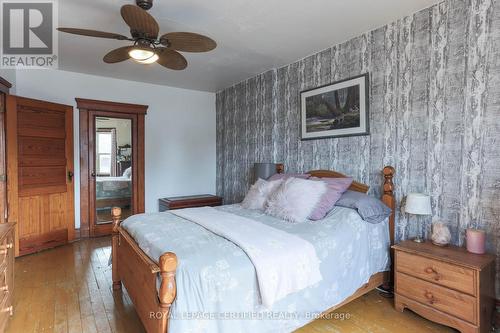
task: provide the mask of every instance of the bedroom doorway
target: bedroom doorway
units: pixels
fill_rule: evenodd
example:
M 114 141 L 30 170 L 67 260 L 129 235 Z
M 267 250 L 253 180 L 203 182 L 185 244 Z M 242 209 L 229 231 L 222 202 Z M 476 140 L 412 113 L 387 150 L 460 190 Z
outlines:
M 122 218 L 124 219 L 132 215 L 144 212 L 144 118 L 147 106 L 77 99 L 78 107 L 80 111 L 80 186 L 81 206 L 80 233 L 81 237 L 90 237 L 107 235 L 111 233 L 112 228 L 111 209 L 116 206 L 122 208 Z

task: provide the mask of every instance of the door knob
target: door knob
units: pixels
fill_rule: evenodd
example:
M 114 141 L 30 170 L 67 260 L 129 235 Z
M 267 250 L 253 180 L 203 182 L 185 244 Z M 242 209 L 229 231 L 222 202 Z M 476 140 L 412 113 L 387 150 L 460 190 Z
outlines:
M 74 173 L 72 171 L 68 171 L 68 180 L 71 182 L 74 176 Z
M 94 172 L 92 172 L 91 175 L 92 177 L 96 177 L 96 173 Z

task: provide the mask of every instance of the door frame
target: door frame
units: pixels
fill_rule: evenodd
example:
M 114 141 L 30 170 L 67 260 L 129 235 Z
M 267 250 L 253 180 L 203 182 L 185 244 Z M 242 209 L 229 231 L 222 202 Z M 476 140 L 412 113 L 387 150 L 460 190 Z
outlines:
M 6 124 L 5 118 L 6 112 L 6 97 L 9 93 L 12 87 L 11 83 L 4 79 L 5 78 L 0 77 L 0 223 L 5 223 L 7 219 L 8 210 L 7 209 L 7 185 L 6 144 L 5 136 Z
M 95 152 L 94 148 L 95 132 L 95 117 L 98 116 L 128 119 L 132 119 L 132 176 L 133 182 L 132 205 L 132 214 L 144 213 L 145 209 L 144 179 L 145 163 L 145 130 L 144 125 L 148 107 L 149 106 L 143 105 L 84 99 L 80 98 L 76 98 L 77 106 L 79 110 L 80 129 L 79 133 L 80 143 L 80 237 L 84 238 L 101 236 L 111 234 L 112 224 L 95 225 L 95 178 L 91 176 L 95 166 Z

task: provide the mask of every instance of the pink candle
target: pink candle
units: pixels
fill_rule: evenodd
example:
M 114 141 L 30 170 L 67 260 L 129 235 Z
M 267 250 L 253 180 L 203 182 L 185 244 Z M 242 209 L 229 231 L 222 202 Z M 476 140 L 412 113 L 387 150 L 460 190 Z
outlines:
M 466 243 L 467 251 L 477 254 L 484 254 L 485 252 L 485 232 L 481 230 L 471 229 L 467 229 L 466 232 Z

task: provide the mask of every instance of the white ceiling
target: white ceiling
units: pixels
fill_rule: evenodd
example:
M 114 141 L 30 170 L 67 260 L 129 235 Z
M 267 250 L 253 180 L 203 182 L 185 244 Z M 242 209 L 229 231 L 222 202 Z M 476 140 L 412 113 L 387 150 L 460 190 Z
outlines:
M 158 65 L 144 66 L 129 61 L 118 64 L 105 64 L 101 59 L 109 50 L 127 45 L 127 42 L 69 35 L 60 33 L 59 48 L 60 69 L 65 70 L 178 87 L 214 92 L 270 69 L 282 66 L 410 14 L 440 1 L 437 0 L 209 0 L 154 0 L 154 6 L 149 12 L 158 20 L 162 33 L 177 31 L 187 31 L 205 34 L 217 41 L 218 47 L 213 52 L 197 54 L 184 53 L 189 64 L 185 71 L 170 71 Z M 121 5 L 135 3 L 135 0 L 59 0 L 59 26 L 64 27 L 86 28 L 129 35 L 128 27 L 122 20 L 119 12 Z

